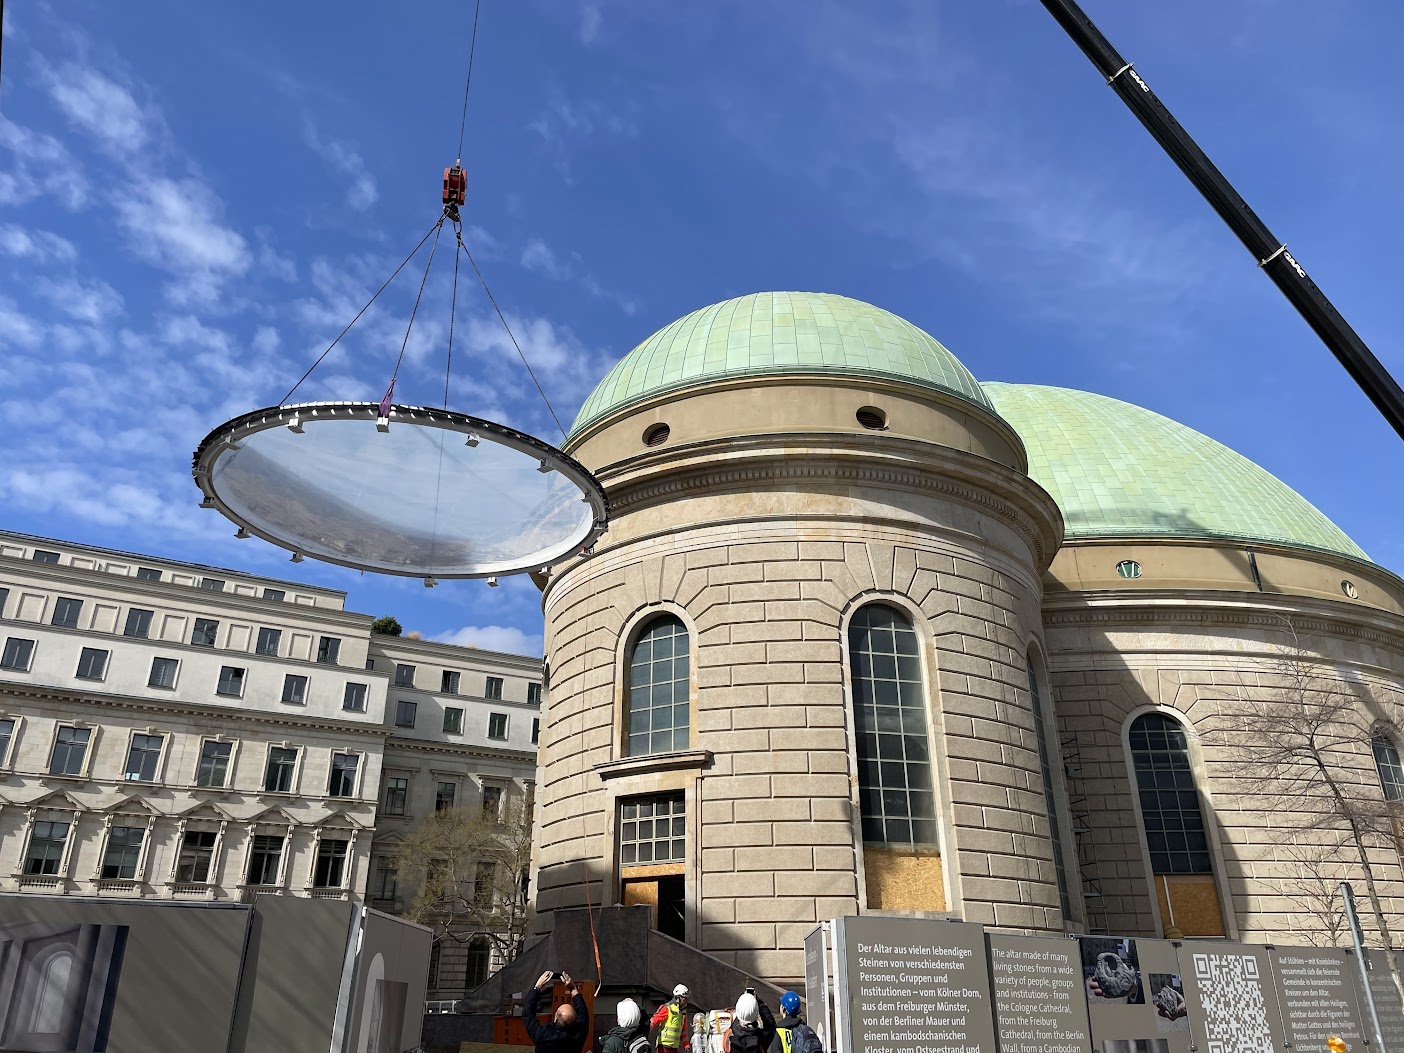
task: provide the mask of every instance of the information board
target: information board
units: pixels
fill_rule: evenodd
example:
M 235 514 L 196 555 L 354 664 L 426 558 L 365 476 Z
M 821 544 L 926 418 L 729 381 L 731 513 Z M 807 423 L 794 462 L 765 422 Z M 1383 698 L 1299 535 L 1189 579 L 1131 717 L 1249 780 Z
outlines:
M 1195 1041 L 1200 1049 L 1243 1050 L 1252 1053 L 1286 1053 L 1281 1013 L 1268 951 L 1266 947 L 1198 940 L 1185 942 L 1178 951 L 1184 970 L 1185 994 Z
M 1077 942 L 1067 938 L 1025 937 L 992 934 L 988 937 L 993 1000 L 1000 1053 L 1086 1053 L 1092 1043 Z
M 1362 1010 L 1357 1001 L 1358 966 L 1353 956 L 1337 948 L 1273 947 L 1269 952 L 1277 985 L 1285 1036 L 1299 1050 L 1326 1049 L 1326 1040 L 1334 1034 L 1345 1040 L 1348 1053 L 1361 1053 L 1367 1028 Z
M 1368 974 L 1370 991 L 1373 995 L 1384 1042 L 1388 1050 L 1404 1050 L 1404 1011 L 1384 950 L 1367 950 L 1370 970 Z M 1362 1014 L 1368 1014 L 1368 1010 L 1362 1005 Z M 1362 994 L 1359 1001 L 1364 1001 Z
M 1174 945 L 1165 940 L 1106 937 L 1079 937 L 1077 942 L 1094 1048 L 1098 1053 L 1189 1053 L 1191 1048 L 1189 1015 L 1180 964 Z
M 980 925 L 937 920 L 877 917 L 848 917 L 836 922 L 841 958 L 841 995 L 848 1034 L 847 1049 L 867 1053 L 996 1053 L 985 935 Z

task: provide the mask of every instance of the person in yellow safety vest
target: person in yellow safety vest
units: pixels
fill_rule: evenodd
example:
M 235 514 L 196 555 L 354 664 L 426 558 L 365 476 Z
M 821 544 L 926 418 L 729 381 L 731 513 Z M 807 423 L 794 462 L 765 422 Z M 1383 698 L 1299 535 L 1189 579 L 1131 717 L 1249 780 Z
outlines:
M 657 1053 L 678 1053 L 688 1021 L 687 1015 L 689 990 L 686 985 L 680 984 L 674 988 L 672 999 L 660 1007 L 651 1019 L 651 1025 L 657 1028 L 656 1047 Z

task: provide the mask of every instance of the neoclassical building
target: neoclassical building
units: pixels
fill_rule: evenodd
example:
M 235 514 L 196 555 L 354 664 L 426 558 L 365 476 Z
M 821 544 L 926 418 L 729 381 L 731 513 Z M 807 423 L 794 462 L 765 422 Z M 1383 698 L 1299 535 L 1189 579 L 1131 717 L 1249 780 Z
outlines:
M 540 659 L 371 632 L 372 616 L 346 610 L 344 592 L 225 569 L 0 531 L 0 916 L 6 892 L 144 899 L 238 901 L 268 894 L 359 902 L 402 914 L 415 903 L 417 880 L 397 868 L 396 855 L 406 836 L 435 811 L 456 806 L 506 820 L 531 797 L 541 688 Z M 451 998 L 480 983 L 508 946 L 502 912 L 485 911 L 441 940 L 430 976 L 430 998 Z
M 1359 697 L 1359 715 L 1337 757 L 1340 780 L 1365 802 L 1404 798 L 1404 770 L 1391 732 L 1404 670 L 1404 581 L 1376 564 L 1301 495 L 1234 451 L 1157 413 L 1093 393 L 1018 384 L 983 384 L 937 340 L 890 312 L 834 294 L 758 293 L 700 309 L 657 332 L 621 359 L 584 403 L 566 446 L 609 490 L 611 527 L 593 550 L 541 577 L 550 699 L 542 717 L 535 869 L 537 932 L 549 932 L 557 908 L 648 903 L 662 932 L 769 981 L 802 976 L 802 939 L 817 921 L 857 912 L 941 912 L 1015 931 L 1270 937 L 1316 924 L 1301 889 L 1302 844 L 1329 841 L 1280 787 L 1250 775 L 1223 718 L 1235 708 L 1288 697 L 1291 665 Z M 1373 844 L 1373 869 L 1392 912 L 1404 891 L 1394 848 Z

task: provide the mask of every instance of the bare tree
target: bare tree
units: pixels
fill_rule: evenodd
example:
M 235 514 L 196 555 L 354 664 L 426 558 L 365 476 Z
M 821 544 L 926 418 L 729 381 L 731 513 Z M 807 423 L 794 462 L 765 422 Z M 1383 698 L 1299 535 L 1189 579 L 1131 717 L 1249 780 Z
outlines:
M 446 808 L 430 815 L 405 838 L 397 853 L 398 872 L 416 886 L 415 900 L 405 916 L 434 930 L 436 942 L 468 943 L 481 936 L 496 946 L 501 962 L 511 962 L 522 949 L 526 933 L 531 837 L 531 799 L 530 794 L 501 801 L 502 815 L 493 814 L 495 807 Z
M 1297 934 L 1313 946 L 1340 947 L 1349 943 L 1350 931 L 1339 886 L 1351 876 L 1350 868 L 1340 860 L 1339 846 L 1325 846 L 1317 844 L 1303 844 L 1294 839 L 1281 848 L 1288 874 L 1281 882 L 1282 891 L 1313 924 L 1297 929 Z
M 1368 749 L 1372 736 L 1394 727 L 1393 715 L 1372 696 L 1365 684 L 1344 678 L 1302 647 L 1293 624 L 1283 619 L 1289 642 L 1275 672 L 1275 684 L 1226 703 L 1207 736 L 1224 748 L 1242 777 L 1255 780 L 1296 826 L 1288 836 L 1339 846 L 1339 858 L 1350 861 L 1350 876 L 1363 880 L 1370 910 L 1400 995 L 1404 1000 L 1404 976 L 1393 952 L 1394 942 L 1380 895 L 1372 850 L 1395 848 L 1398 863 L 1394 808 L 1382 796 L 1378 783 L 1358 777 L 1361 745 Z

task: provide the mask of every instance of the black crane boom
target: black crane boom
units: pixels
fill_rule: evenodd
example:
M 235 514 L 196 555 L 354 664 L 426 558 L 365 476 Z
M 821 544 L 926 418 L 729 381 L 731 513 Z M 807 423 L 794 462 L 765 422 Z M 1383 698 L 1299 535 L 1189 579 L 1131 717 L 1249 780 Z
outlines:
M 1042 0 L 1044 6 L 1092 62 L 1147 130 L 1206 199 L 1398 433 L 1404 439 L 1404 391 L 1306 272 L 1301 264 L 1273 234 L 1164 105 L 1129 61 L 1123 58 L 1074 0 Z

